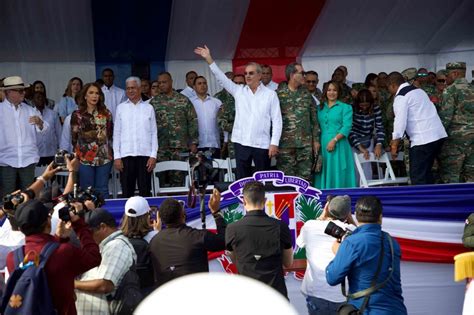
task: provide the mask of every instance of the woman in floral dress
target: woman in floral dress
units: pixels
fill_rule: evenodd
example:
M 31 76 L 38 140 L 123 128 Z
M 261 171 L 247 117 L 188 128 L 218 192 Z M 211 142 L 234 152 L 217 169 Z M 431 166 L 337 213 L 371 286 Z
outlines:
M 109 194 L 108 189 L 108 181 L 113 160 L 112 143 L 113 123 L 111 114 L 104 104 L 104 96 L 100 87 L 95 83 L 90 83 L 85 85 L 80 94 L 78 104 L 79 109 L 73 112 L 71 118 L 71 136 L 74 152 L 80 160 L 79 179 L 81 188 L 85 188 L 91 186 L 97 191 L 102 194 L 104 198 L 108 198 Z

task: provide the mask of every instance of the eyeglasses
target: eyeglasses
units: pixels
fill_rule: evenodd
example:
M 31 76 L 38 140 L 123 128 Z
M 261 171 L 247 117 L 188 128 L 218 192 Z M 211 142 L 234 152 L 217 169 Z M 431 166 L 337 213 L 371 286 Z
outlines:
M 440 83 L 446 83 L 446 80 L 444 79 L 437 79 L 437 82 Z
M 249 71 L 251 72 L 244 72 L 244 73 L 245 76 L 250 75 L 248 76 L 252 76 L 256 73 L 253 71 Z

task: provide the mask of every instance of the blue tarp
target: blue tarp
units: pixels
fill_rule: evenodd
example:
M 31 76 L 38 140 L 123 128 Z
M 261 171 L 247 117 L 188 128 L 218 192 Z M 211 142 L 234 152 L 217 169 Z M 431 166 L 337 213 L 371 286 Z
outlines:
M 347 195 L 351 196 L 353 208 L 359 196 L 374 195 L 381 199 L 383 206 L 383 215 L 386 217 L 412 219 L 454 221 L 464 221 L 470 213 L 474 212 L 474 184 L 469 183 L 465 184 L 429 185 L 388 187 L 323 190 L 321 200 L 324 204 L 327 195 Z M 107 200 L 105 208 L 113 213 L 115 217 L 119 220 L 123 214 L 126 199 Z M 187 218 L 188 222 L 199 218 L 199 202 L 196 208 L 186 208 Z M 150 205 L 159 206 L 163 200 L 170 197 L 156 197 L 152 198 L 147 198 Z M 221 207 L 223 208 L 231 204 L 238 202 L 237 198 L 222 203 Z M 186 201 L 186 196 L 179 196 L 175 198 Z M 209 196 L 206 196 L 206 207 L 208 201 Z M 209 215 L 209 209 L 206 210 Z

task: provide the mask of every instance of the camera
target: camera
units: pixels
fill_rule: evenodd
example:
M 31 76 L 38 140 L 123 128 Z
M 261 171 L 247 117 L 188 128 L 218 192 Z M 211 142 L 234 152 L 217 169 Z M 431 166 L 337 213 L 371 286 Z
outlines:
M 59 199 L 60 202 L 54 208 L 58 211 L 58 215 L 61 220 L 66 222 L 70 220 L 70 216 L 69 212 L 71 211 L 77 215 L 82 216 L 88 211 L 87 207 L 83 204 L 83 209 L 79 211 L 71 204 L 77 202 L 84 204 L 85 201 L 89 200 L 93 202 L 96 208 L 101 207 L 105 202 L 105 201 L 100 194 L 96 193 L 92 187 L 88 187 L 84 190 L 83 190 L 75 184 L 74 190 L 70 193 L 62 196 Z
M 333 237 L 339 240 L 341 240 L 343 237 L 348 236 L 352 234 L 352 231 L 342 228 L 333 222 L 331 221 L 329 221 L 327 226 L 325 230 L 324 229 L 324 233 Z
M 72 153 L 68 153 L 68 151 L 64 150 L 58 150 L 54 157 L 54 162 L 53 166 L 56 168 L 57 167 L 65 168 L 66 166 L 66 158 L 70 158 L 68 159 L 71 160 L 75 158 L 75 155 Z
M 206 189 L 208 185 L 217 173 L 217 170 L 214 169 L 212 163 L 212 152 L 208 151 L 204 152 L 200 151 L 195 154 L 191 154 L 189 158 L 189 162 L 191 169 L 191 184 L 197 189 Z
M 24 194 L 26 194 L 30 200 L 35 198 L 35 193 L 31 189 L 27 189 L 27 190 L 13 194 L 8 194 L 3 197 L 3 208 L 7 210 L 16 210 L 16 208 L 26 200 Z

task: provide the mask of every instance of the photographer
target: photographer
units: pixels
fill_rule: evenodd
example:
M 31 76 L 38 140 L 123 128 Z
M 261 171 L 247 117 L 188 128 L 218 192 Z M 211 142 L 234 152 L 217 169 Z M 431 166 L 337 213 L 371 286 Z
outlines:
M 59 243 L 58 247 L 52 254 L 45 266 L 46 275 L 54 307 L 58 314 L 76 314 L 74 287 L 74 281 L 75 277 L 100 264 L 101 259 L 99 248 L 92 238 L 92 234 L 83 219 L 71 212 L 69 213 L 70 217 L 70 222 L 60 222 L 56 233 L 57 237 L 50 235 L 51 229 L 51 223 L 50 210 L 45 207 L 42 203 L 36 200 L 29 200 L 20 205 L 15 212 L 15 219 L 21 231 L 26 237 L 26 243 L 23 250 L 30 260 L 34 258 L 32 253 L 40 253 L 45 245 L 51 242 L 55 243 Z M 79 237 L 81 245 L 80 249 L 68 243 L 68 238 L 72 228 Z M 10 252 L 7 258 L 7 264 L 10 274 L 17 266 L 14 265 L 14 253 Z M 37 297 L 23 297 L 25 300 L 30 299 L 34 299 Z
M 150 247 L 151 256 L 154 270 L 156 284 L 159 286 L 178 277 L 190 274 L 209 271 L 207 251 L 221 251 L 225 249 L 225 237 L 226 223 L 220 211 L 220 194 L 218 190 L 214 189 L 208 205 L 215 220 L 217 228 L 217 235 L 204 229 L 200 230 L 186 226 L 186 213 L 182 204 L 176 200 L 169 198 L 162 202 L 159 208 L 159 218 L 167 226 L 151 240 Z
M 335 256 L 332 249 L 334 238 L 324 232 L 328 229 L 330 222 L 334 223 L 342 233 L 355 228 L 351 213 L 351 200 L 349 196 L 328 196 L 322 215 L 316 219 L 305 222 L 296 241 L 298 247 L 306 249 L 307 267 L 304 278 L 302 283 L 301 290 L 306 299 L 308 311 L 310 315 L 316 314 L 320 315 L 329 314 L 335 314 L 341 303 L 345 301 L 345 297 L 342 295 L 339 287 L 333 287 L 329 286 L 326 280 L 325 269 L 330 262 Z
M 379 199 L 373 196 L 365 196 L 358 199 L 355 211 L 359 225 L 350 236 L 345 237 L 340 245 L 336 242 L 334 247 L 337 252 L 334 260 L 330 262 L 326 270 L 326 278 L 328 283 L 333 286 L 343 283 L 347 276 L 349 284 L 349 291 L 348 304 L 359 309 L 362 314 L 403 315 L 408 313 L 403 301 L 400 274 L 400 263 L 401 253 L 399 244 L 381 229 L 382 217 L 382 205 Z M 359 295 L 361 291 L 373 287 L 372 294 Z

